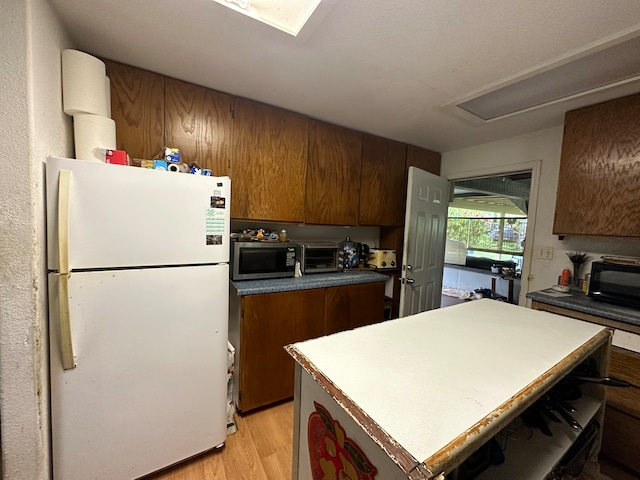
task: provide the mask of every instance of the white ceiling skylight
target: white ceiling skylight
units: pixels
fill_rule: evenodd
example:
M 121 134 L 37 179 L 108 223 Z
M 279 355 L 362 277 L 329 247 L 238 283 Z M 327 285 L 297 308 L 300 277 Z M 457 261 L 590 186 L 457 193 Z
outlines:
M 214 0 L 219 4 L 224 5 L 234 10 L 287 33 L 293 36 L 297 36 L 300 31 L 314 12 L 322 0 Z

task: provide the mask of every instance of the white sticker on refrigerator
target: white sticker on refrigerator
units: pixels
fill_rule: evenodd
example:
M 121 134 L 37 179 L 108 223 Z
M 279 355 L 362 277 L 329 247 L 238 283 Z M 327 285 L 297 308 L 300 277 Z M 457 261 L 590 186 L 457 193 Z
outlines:
M 223 242 L 223 236 L 225 233 L 225 214 L 226 202 L 224 197 L 216 196 L 211 196 L 210 208 L 207 209 L 206 218 L 206 245 L 221 245 Z

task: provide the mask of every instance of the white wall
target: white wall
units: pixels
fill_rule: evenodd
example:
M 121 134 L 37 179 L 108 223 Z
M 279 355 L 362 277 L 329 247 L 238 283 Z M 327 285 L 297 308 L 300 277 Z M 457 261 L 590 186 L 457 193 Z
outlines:
M 4 0 L 0 17 L 0 50 L 3 60 L 3 73 L 0 79 L 0 121 L 3 127 L 0 185 L 0 310 L 0 425 L 2 444 L 2 478 L 9 479 L 37 480 L 50 478 L 48 368 L 46 294 L 45 231 L 42 161 L 49 155 L 67 155 L 71 153 L 71 123 L 61 112 L 60 51 L 70 44 L 46 0 Z
M 544 260 L 531 258 L 529 268 L 524 271 L 521 288 L 520 304 L 526 304 L 525 296 L 528 291 L 536 291 L 557 283 L 557 278 L 564 267 L 573 268 L 565 253 L 572 251 L 588 252 L 591 258 L 583 269 L 582 274 L 589 271 L 591 261 L 599 258 L 602 254 L 640 256 L 640 240 L 600 237 L 566 237 L 562 241 L 552 234 L 563 129 L 562 125 L 530 134 L 459 150 L 442 153 L 441 175 L 446 178 L 462 178 L 511 172 L 527 169 L 536 164 L 540 166 L 540 179 L 537 192 L 532 190 L 530 201 L 535 202 L 536 212 L 534 218 L 529 217 L 529 222 L 534 224 L 533 238 L 527 237 L 527 251 L 532 252 L 538 246 L 549 246 L 554 248 L 553 260 Z M 528 282 L 527 274 L 531 275 Z

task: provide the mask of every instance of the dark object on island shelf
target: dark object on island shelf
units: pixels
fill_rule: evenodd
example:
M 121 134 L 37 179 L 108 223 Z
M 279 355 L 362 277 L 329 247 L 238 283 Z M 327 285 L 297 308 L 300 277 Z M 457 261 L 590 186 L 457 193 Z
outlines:
M 543 434 L 547 436 L 553 436 L 552 430 L 548 427 L 547 418 L 554 423 L 560 423 L 565 422 L 573 428 L 582 431 L 582 427 L 571 414 L 577 410 L 565 401 L 557 398 L 555 393 L 550 391 L 537 401 L 520 415 L 525 424 L 534 429 L 538 429 Z
M 618 387 L 629 387 L 632 385 L 627 382 L 610 376 L 604 377 L 600 375 L 594 358 L 590 358 L 571 371 L 563 380 L 565 382 L 572 382 L 578 385 L 585 383 L 596 383 L 609 386 Z
M 561 460 L 558 466 L 551 474 L 551 478 L 578 478 L 582 473 L 597 436 L 600 426 L 596 420 L 592 420 L 578 437 Z
M 612 377 L 602 377 L 599 372 L 595 359 L 591 358 L 578 366 L 574 369 L 551 389 L 549 393 L 553 400 L 560 403 L 564 410 L 573 413 L 567 406 L 567 402 L 579 399 L 582 395 L 580 386 L 586 383 L 595 383 L 613 387 L 629 387 L 630 384 L 622 380 Z
M 536 403 L 522 413 L 521 417 L 525 424 L 532 428 L 540 429 L 540 432 L 546 436 L 551 436 L 553 435 L 541 413 L 539 406 Z
M 492 438 L 473 453 L 461 464 L 446 477 L 450 480 L 473 480 L 491 465 L 499 465 L 504 463 L 504 455 L 497 440 Z
M 575 375 L 569 375 L 568 378 L 577 382 L 578 383 L 596 383 L 609 386 L 620 387 L 629 387 L 632 385 L 625 381 L 612 377 L 594 377 Z

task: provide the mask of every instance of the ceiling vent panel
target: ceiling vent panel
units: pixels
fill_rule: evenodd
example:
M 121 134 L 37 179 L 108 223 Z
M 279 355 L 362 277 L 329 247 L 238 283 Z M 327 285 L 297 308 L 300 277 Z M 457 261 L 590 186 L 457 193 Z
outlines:
M 457 104 L 457 106 L 484 120 L 488 121 L 553 102 L 599 89 L 640 76 L 640 37 L 636 37 L 519 81 L 491 92 Z

